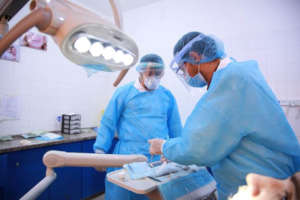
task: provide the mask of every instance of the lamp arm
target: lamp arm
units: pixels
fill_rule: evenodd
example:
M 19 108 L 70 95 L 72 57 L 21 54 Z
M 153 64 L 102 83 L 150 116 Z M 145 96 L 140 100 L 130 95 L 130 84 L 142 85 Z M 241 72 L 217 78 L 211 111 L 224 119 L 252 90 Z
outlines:
M 113 13 L 114 17 L 115 24 L 118 28 L 122 30 L 123 28 L 123 19 L 121 13 L 120 7 L 118 3 L 115 2 L 115 0 L 109 0 Z
M 116 88 L 118 85 L 122 80 L 125 76 L 129 70 L 130 69 L 126 69 L 122 70 L 119 74 L 117 78 L 113 84 Z
M 133 162 L 138 162 L 147 161 L 147 158 L 143 155 L 126 155 L 106 154 L 84 153 L 72 153 L 61 151 L 55 151 L 51 150 L 53 151 L 49 151 L 44 155 L 43 160 L 44 165 L 48 168 L 63 167 L 63 166 L 82 167 L 121 167 L 125 164 Z
M 24 33 L 31 28 L 35 26 L 39 29 L 42 30 L 44 29 L 50 24 L 52 15 L 50 10 L 43 8 L 39 8 L 35 10 L 34 10 L 14 26 L 9 32 L 4 35 L 2 39 L 0 39 L 0 57 L 6 49 L 19 37 Z
M 118 5 L 115 2 L 115 0 L 109 0 L 113 13 L 114 17 L 114 19 L 116 26 L 118 26 L 122 31 L 123 26 L 121 14 L 121 12 Z M 130 69 L 124 69 L 126 70 L 122 70 L 119 74 L 117 78 L 113 84 L 115 87 L 118 86 L 118 85 L 122 80 L 125 76 L 129 70 Z

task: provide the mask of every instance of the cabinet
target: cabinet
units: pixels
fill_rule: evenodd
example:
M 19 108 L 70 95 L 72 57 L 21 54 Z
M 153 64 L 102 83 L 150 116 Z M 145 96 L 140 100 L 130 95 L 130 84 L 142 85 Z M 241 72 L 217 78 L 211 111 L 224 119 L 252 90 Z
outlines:
M 100 192 L 104 192 L 105 188 L 104 187 L 104 182 L 106 173 L 104 172 L 99 172 L 92 168 L 82 168 L 83 172 L 83 195 L 84 197 L 88 197 L 92 195 L 96 194 Z M 83 144 L 83 152 L 91 153 L 93 152 L 93 148 L 92 147 L 94 143 L 94 141 L 88 141 L 84 143 Z
M 93 152 L 93 147 L 94 140 L 86 140 L 86 141 L 67 143 L 45 147 L 8 153 L 0 155 L 0 200 L 14 200 L 20 198 L 41 180 L 45 177 L 45 167 L 42 162 L 42 158 L 45 153 L 50 150 L 58 150 L 70 152 Z M 40 195 L 38 199 L 43 200 L 51 200 L 58 199 L 71 200 L 82 199 L 98 193 L 104 192 L 104 183 L 105 173 L 96 172 L 93 168 L 71 167 L 54 168 L 57 175 L 56 180 L 51 184 L 49 188 Z
M 0 198 L 1 200 L 4 199 L 4 190 L 5 180 L 7 180 L 6 176 L 7 174 L 6 170 L 7 162 L 7 155 L 0 155 Z

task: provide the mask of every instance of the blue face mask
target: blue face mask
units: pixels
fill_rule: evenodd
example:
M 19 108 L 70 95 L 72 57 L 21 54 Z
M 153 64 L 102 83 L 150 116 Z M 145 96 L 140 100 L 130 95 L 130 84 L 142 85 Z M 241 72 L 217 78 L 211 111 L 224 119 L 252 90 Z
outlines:
M 194 77 L 191 77 L 187 72 L 184 78 L 187 84 L 188 83 L 190 86 L 195 87 L 204 87 L 206 84 L 207 86 L 207 84 L 204 78 L 201 73 L 197 73 Z

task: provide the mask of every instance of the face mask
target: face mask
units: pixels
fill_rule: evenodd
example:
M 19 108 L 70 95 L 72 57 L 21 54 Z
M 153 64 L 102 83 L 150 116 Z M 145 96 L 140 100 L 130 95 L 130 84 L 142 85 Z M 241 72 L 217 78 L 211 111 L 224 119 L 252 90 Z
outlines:
M 197 73 L 194 77 L 191 77 L 187 72 L 184 78 L 187 84 L 188 83 L 190 86 L 195 87 L 203 87 L 207 84 L 204 78 L 201 73 Z
M 152 90 L 154 90 L 158 88 L 160 81 L 160 79 L 159 78 L 151 77 L 146 77 L 148 78 L 144 78 L 144 83 L 147 88 L 147 89 Z

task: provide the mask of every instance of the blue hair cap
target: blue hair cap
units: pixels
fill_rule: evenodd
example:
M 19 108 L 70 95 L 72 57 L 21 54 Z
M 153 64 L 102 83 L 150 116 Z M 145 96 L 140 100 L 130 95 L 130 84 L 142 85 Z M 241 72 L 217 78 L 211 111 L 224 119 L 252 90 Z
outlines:
M 198 53 L 202 58 L 200 62 L 198 60 L 198 63 L 210 62 L 218 58 L 224 58 L 226 54 L 225 53 L 224 46 L 223 42 L 216 37 L 212 35 L 206 35 L 200 32 L 190 32 L 182 36 L 176 44 L 173 50 L 173 54 L 174 56 L 181 55 L 175 60 L 180 61 L 189 62 L 195 64 L 197 64 L 193 57 L 189 56 L 191 51 Z
M 163 70 L 164 68 L 164 63 L 161 57 L 156 54 L 145 54 L 141 59 L 139 64 L 136 68 L 136 70 L 140 72 L 144 71 L 146 67 L 156 68 L 159 69 Z

